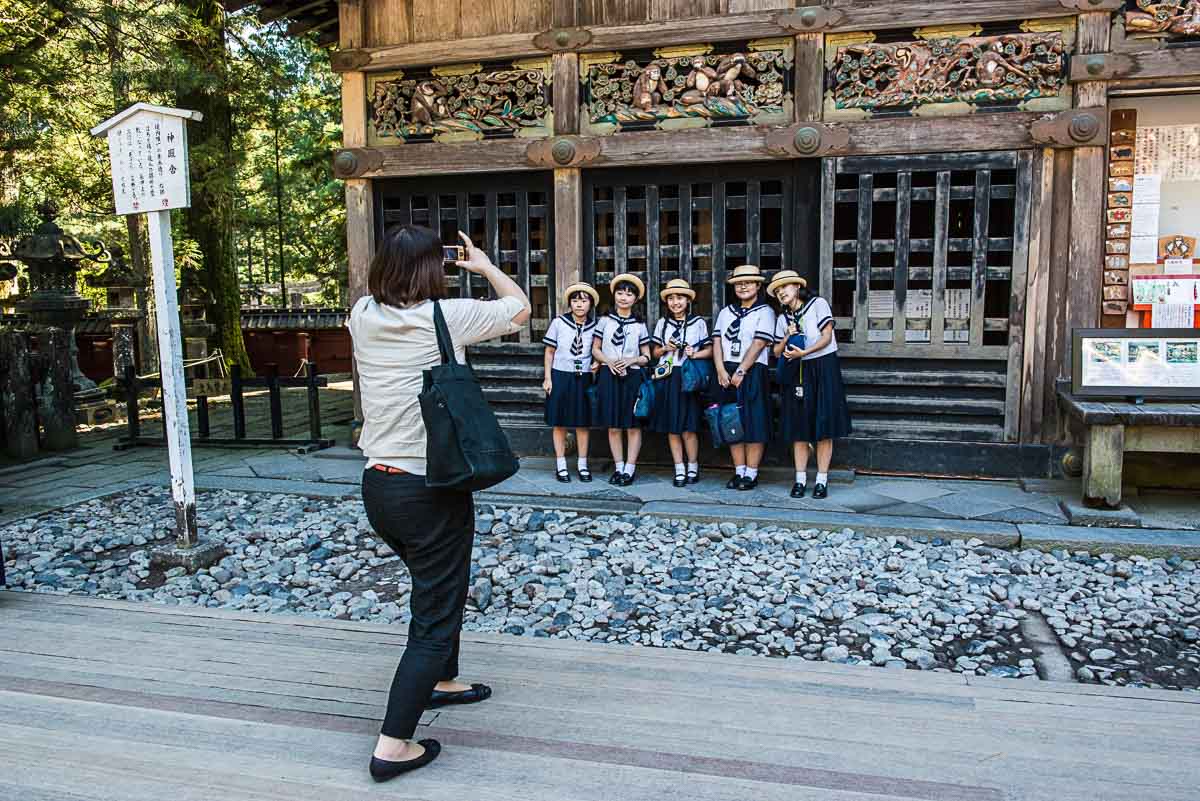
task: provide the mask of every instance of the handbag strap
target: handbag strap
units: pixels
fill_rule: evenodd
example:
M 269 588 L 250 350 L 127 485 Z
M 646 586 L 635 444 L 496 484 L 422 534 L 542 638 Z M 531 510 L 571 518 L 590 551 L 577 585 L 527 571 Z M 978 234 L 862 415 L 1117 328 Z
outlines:
M 451 337 L 438 301 L 433 300 L 433 317 L 435 330 L 440 354 L 443 364 L 457 365 Z

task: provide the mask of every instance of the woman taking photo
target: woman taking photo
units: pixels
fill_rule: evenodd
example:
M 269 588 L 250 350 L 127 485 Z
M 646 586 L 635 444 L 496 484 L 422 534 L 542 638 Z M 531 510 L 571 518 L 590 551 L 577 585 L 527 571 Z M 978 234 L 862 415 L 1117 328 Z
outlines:
M 782 435 L 785 441 L 792 441 L 796 474 L 791 497 L 803 498 L 807 488 L 807 463 L 811 443 L 816 442 L 817 469 L 813 497 L 819 500 L 827 497 L 828 472 L 832 459 L 833 439 L 846 436 L 851 432 L 851 421 L 847 404 L 834 332 L 834 322 L 829 304 L 822 298 L 810 295 L 806 281 L 791 269 L 777 272 L 768 287 L 768 293 L 775 296 L 783 308 L 777 323 L 775 353 L 782 359 L 802 361 L 799 376 L 800 397 L 790 388 L 784 388 L 781 415 Z M 788 340 L 797 333 L 803 336 L 804 347 L 797 347 Z
M 465 346 L 517 332 L 532 314 L 523 291 L 460 231 L 467 258 L 455 265 L 487 279 L 497 300 L 447 299 L 442 242 L 434 231 L 420 226 L 403 225 L 386 233 L 368 272 L 369 293 L 354 305 L 349 320 L 363 413 L 363 424 L 358 445 L 368 459 L 362 482 L 363 501 L 372 528 L 404 561 L 412 575 L 411 616 L 407 645 L 392 682 L 386 714 L 369 769 L 375 781 L 383 781 L 432 762 L 441 750 L 437 740 L 410 741 L 424 709 L 485 700 L 492 694 L 487 685 L 457 683 L 460 632 L 466 599 L 474 532 L 473 498 L 469 492 L 426 487 L 426 433 L 418 401 L 423 371 L 441 362 L 433 319 L 433 300 L 439 301 L 458 361 L 465 362 Z

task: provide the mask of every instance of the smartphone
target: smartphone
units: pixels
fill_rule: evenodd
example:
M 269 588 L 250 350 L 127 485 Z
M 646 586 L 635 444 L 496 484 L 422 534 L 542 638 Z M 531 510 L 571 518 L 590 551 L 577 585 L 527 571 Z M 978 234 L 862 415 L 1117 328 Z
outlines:
M 445 263 L 452 263 L 466 260 L 465 248 L 459 244 L 454 246 L 443 246 L 443 259 Z

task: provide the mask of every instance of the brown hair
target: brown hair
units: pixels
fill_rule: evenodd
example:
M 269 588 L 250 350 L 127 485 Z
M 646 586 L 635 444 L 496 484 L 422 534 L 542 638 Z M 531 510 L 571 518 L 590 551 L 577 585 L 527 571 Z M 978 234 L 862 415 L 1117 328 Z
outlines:
M 427 300 L 441 299 L 447 296 L 441 239 L 432 229 L 418 225 L 402 225 L 387 230 L 369 269 L 368 290 L 377 303 L 400 307 Z

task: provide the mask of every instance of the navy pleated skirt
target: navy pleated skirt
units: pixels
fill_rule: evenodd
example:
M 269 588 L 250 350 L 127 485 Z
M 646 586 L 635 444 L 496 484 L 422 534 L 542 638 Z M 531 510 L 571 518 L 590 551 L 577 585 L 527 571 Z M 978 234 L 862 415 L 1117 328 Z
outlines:
M 597 376 L 598 408 L 597 418 L 591 422 L 596 427 L 623 429 L 641 428 L 634 416 L 634 409 L 643 377 L 642 370 L 628 369 L 626 376 L 617 376 L 606 366 L 602 366 Z
M 649 424 L 650 430 L 657 433 L 676 434 L 699 431 L 701 415 L 701 395 L 697 393 L 683 393 L 682 388 L 682 372 L 677 366 L 668 377 L 655 381 L 655 400 L 654 413 Z
M 771 437 L 772 418 L 770 401 L 768 368 L 763 364 L 755 363 L 746 374 L 739 390 L 733 387 L 723 388 L 714 379 L 712 401 L 719 404 L 736 403 L 741 404 L 741 417 L 745 433 L 743 443 L 767 443 Z M 739 365 L 733 362 L 725 362 L 724 367 L 731 377 Z
M 803 399 L 797 399 L 792 386 L 781 387 L 781 437 L 788 442 L 816 442 L 848 436 L 853 431 L 838 356 L 835 351 L 819 358 L 803 361 L 802 371 Z
M 544 416 L 546 424 L 553 427 L 578 428 L 587 428 L 591 426 L 591 417 L 590 404 L 586 391 L 592 381 L 591 372 L 579 374 L 551 369 L 552 392 L 546 397 Z

